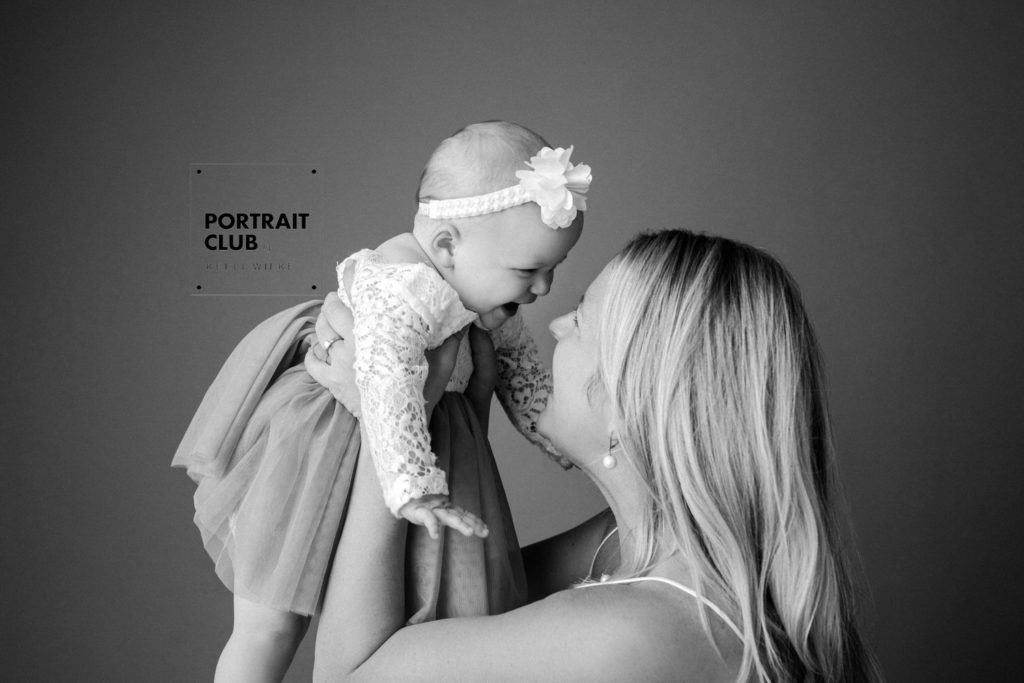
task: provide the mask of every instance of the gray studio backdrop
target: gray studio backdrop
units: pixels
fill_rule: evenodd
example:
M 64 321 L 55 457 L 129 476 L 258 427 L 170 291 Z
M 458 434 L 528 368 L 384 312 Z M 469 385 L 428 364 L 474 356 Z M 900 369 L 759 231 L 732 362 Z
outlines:
M 507 118 L 533 127 L 595 169 L 585 236 L 557 275 L 554 292 L 526 313 L 550 358 L 546 322 L 570 308 L 604 263 L 637 230 L 681 225 L 746 240 L 776 253 L 799 280 L 825 349 L 842 471 L 872 604 L 865 603 L 869 635 L 891 680 L 999 680 L 1010 670 L 1020 638 L 1019 484 L 1022 480 L 1022 148 L 1021 11 L 1006 5 L 940 2 L 403 3 L 329 3 L 292 8 L 234 3 L 73 3 L 9 12 L 4 22 L 4 322 L 2 640 L 5 679 L 23 681 L 196 681 L 208 679 L 230 626 L 230 595 L 218 584 L 191 520 L 193 486 L 182 472 L 168 468 L 172 453 L 207 385 L 234 343 L 257 321 L 301 297 L 189 297 L 185 234 L 190 163 L 315 162 L 325 173 L 324 209 L 335 238 L 310 277 L 330 284 L 335 259 L 409 226 L 418 172 L 434 144 L 472 120 Z M 558 470 L 496 418 L 492 439 L 524 544 L 581 521 L 600 507 L 600 497 L 583 476 Z M 288 680 L 308 680 L 312 649 L 306 645 Z

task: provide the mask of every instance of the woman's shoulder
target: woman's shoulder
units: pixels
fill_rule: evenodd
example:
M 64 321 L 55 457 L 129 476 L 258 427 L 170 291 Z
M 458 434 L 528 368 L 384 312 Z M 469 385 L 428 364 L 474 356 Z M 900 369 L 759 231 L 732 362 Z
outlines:
M 669 680 L 734 681 L 742 658 L 742 645 L 728 627 L 715 623 L 715 615 L 708 616 L 716 643 L 712 643 L 702 626 L 696 602 L 677 589 L 661 583 L 643 582 L 581 587 L 560 592 L 534 604 L 538 619 L 578 634 L 590 660 L 611 678 L 621 675 L 621 680 Z
M 658 591 L 657 587 L 636 584 L 570 589 L 496 616 L 439 620 L 400 629 L 389 643 L 409 661 L 420 662 L 410 678 L 427 681 L 453 677 L 462 680 L 582 681 L 734 681 L 738 670 L 738 643 L 719 642 L 725 659 L 721 659 L 703 632 L 695 611 L 678 597 Z

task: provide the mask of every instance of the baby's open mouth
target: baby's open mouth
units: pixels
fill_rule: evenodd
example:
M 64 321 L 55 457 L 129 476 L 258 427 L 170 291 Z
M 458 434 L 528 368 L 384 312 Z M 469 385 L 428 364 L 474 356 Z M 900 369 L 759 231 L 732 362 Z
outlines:
M 515 315 L 518 310 L 520 304 L 514 302 L 510 302 L 501 306 L 501 309 L 510 317 Z

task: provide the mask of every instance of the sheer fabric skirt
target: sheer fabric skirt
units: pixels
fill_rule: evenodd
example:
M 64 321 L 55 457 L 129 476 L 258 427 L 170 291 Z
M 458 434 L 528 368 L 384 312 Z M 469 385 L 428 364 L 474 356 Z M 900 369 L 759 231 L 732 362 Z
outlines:
M 360 456 L 359 422 L 306 372 L 301 362 L 282 371 L 260 395 L 259 377 L 245 377 L 254 387 L 218 387 L 219 381 L 239 381 L 240 373 L 225 372 L 234 360 L 267 346 L 258 328 L 243 341 L 211 387 L 189 432 L 172 464 L 186 467 L 197 482 L 194 519 L 220 579 L 235 595 L 273 608 L 308 616 L 318 612 L 343 524 L 357 460 Z M 487 539 L 469 538 L 448 530 L 436 541 L 422 527 L 410 525 L 406 557 L 406 606 L 410 624 L 443 617 L 498 614 L 526 603 L 526 587 L 521 557 L 506 498 L 489 445 L 465 396 L 447 392 L 434 410 L 431 422 L 432 448 L 447 475 L 452 503 L 479 515 L 490 527 Z M 236 438 L 217 440 L 223 454 L 211 457 L 195 448 L 197 420 L 208 430 L 210 424 L 235 424 Z M 308 327 L 292 327 L 296 344 L 271 344 L 284 356 L 259 360 L 265 368 L 294 360 L 301 337 L 309 333 Z M 253 405 L 249 412 L 238 409 L 243 396 Z

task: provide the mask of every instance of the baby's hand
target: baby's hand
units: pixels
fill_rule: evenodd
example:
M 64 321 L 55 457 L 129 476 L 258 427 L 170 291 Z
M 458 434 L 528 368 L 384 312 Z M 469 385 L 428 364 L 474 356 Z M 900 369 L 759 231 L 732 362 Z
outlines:
M 489 532 L 488 528 L 477 516 L 451 504 L 447 495 L 425 495 L 409 501 L 398 510 L 399 514 L 410 522 L 425 527 L 432 538 L 438 539 L 441 524 L 460 532 L 466 536 L 473 536 L 486 537 Z

